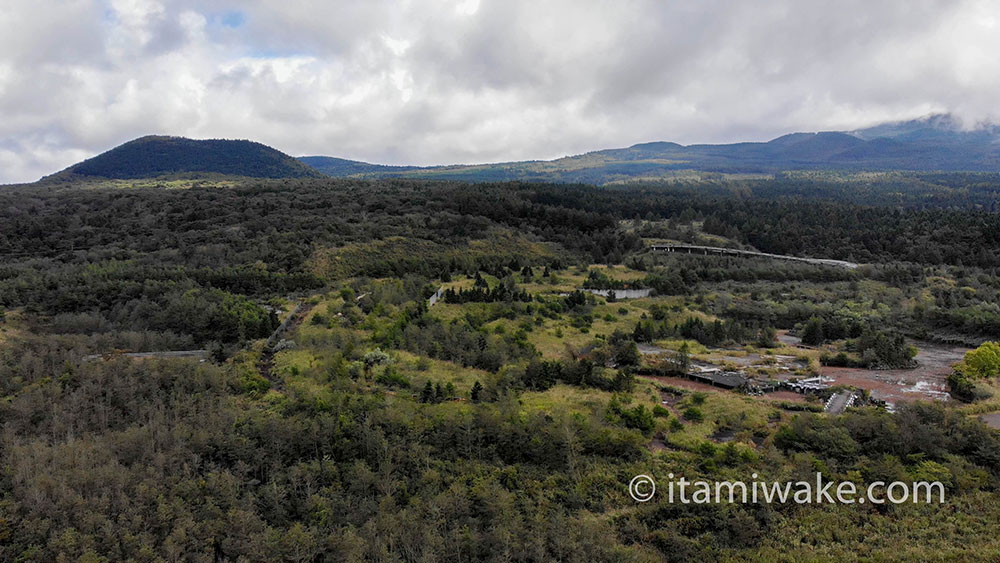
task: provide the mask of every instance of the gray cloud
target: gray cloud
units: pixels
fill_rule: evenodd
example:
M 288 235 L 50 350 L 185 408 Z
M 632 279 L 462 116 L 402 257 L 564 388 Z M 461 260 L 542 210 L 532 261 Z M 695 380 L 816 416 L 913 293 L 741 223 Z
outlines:
M 915 118 L 935 112 L 954 112 L 966 125 L 996 120 L 995 94 L 1000 86 L 1000 7 L 993 1 L 770 1 L 708 0 L 700 2 L 548 0 L 307 1 L 165 0 L 13 0 L 0 15 L 0 182 L 30 181 L 137 136 L 152 133 L 256 139 L 292 154 L 325 154 L 378 162 L 427 164 L 546 158 L 651 140 L 671 140 L 685 143 L 767 139 L 794 130 L 852 129 L 887 120 Z

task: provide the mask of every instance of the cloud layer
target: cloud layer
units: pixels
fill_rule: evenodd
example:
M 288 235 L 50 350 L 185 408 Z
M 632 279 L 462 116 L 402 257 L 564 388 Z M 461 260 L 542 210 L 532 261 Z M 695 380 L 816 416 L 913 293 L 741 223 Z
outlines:
M 243 0 L 13 0 L 0 15 L 0 182 L 31 181 L 137 136 L 156 133 L 205 138 L 250 138 L 295 155 L 322 154 L 390 164 L 439 164 L 546 158 L 657 139 L 687 143 L 766 139 L 795 130 L 852 129 L 886 121 L 952 111 L 968 126 L 998 118 L 995 99 L 1000 83 L 1000 4 L 991 1 L 921 0 L 884 1 L 708 0 L 700 2 L 547 0 L 285 1 Z

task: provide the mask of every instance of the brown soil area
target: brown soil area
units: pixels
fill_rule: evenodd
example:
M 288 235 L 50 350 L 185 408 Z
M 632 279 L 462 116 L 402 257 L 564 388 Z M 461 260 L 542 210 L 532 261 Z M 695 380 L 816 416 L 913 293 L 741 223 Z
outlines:
M 995 429 L 1000 430 L 1000 413 L 992 413 L 988 414 L 980 415 L 979 419 L 991 428 Z
M 748 367 L 761 362 L 761 356 L 758 354 L 749 354 L 745 356 L 734 356 L 722 354 L 709 356 L 714 363 L 731 363 L 743 367 Z
M 671 449 L 665 442 L 662 436 L 656 435 L 652 440 L 648 447 L 650 451 L 654 453 Z
M 683 378 L 666 376 L 642 376 L 643 379 L 653 381 L 667 386 L 693 390 L 698 391 L 710 391 L 719 392 L 725 390 L 703 383 L 697 382 Z
M 821 368 L 821 375 L 835 379 L 833 385 L 847 385 L 869 390 L 874 398 L 893 403 L 935 399 L 940 400 L 948 400 L 946 380 L 952 371 L 952 365 L 961 360 L 968 348 L 926 343 L 916 343 L 920 353 L 915 357 L 919 364 L 917 368 L 908 370 L 872 370 L 852 368 L 842 368 L 825 366 Z
M 789 335 L 787 330 L 777 330 L 776 340 L 780 343 L 787 346 L 797 346 L 801 345 L 801 339 L 796 336 Z

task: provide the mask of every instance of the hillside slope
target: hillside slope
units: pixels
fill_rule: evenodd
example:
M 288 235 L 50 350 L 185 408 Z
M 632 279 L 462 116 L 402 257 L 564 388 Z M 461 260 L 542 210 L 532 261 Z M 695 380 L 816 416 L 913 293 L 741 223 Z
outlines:
M 53 179 L 88 177 L 123 179 L 155 178 L 194 174 L 213 174 L 261 178 L 289 178 L 322 177 L 322 174 L 303 163 L 277 150 L 257 142 L 245 140 L 195 140 L 181 137 L 159 136 L 146 136 L 123 144 L 108 151 L 74 165 L 48 178 Z
M 373 164 L 364 162 L 325 156 L 306 156 L 297 158 L 299 161 L 328 176 L 341 177 L 371 174 L 396 173 L 417 170 L 420 167 L 410 166 L 397 166 Z

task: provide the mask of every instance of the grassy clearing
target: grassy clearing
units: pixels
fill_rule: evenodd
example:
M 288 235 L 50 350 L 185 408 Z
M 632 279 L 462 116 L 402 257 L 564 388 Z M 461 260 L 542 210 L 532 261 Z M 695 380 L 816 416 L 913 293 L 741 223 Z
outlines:
M 701 413 L 703 420 L 699 422 L 684 418 L 683 428 L 666 433 L 666 442 L 672 446 L 684 449 L 693 450 L 705 442 L 711 440 L 711 436 L 721 429 L 733 430 L 737 435 L 737 440 L 742 442 L 740 433 L 750 432 L 767 427 L 769 419 L 775 412 L 775 408 L 767 402 L 750 397 L 720 390 L 688 393 L 674 406 L 677 411 L 683 414 L 691 407 Z
M 426 380 L 445 385 L 451 382 L 460 396 L 467 396 L 476 381 L 484 385 L 490 375 L 487 371 L 464 367 L 454 363 L 428 358 L 400 350 L 391 352 L 394 359 L 393 364 L 400 374 L 410 380 L 412 389 L 419 389 Z
M 551 413 L 564 412 L 596 413 L 603 410 L 613 394 L 595 389 L 575 387 L 563 384 L 559 384 L 545 391 L 537 392 L 526 392 L 521 395 L 521 403 L 528 410 L 539 410 Z
M 606 406 L 614 398 L 614 393 L 591 388 L 584 388 L 563 384 L 558 384 L 544 391 L 525 392 L 520 397 L 521 404 L 527 410 L 538 410 L 552 414 L 561 413 L 574 413 L 591 414 L 603 416 Z M 624 396 L 629 406 L 643 405 L 651 410 L 660 403 L 659 392 L 656 384 L 643 380 L 638 380 L 632 392 Z
M 463 262 L 484 258 L 512 259 L 518 257 L 553 258 L 557 251 L 551 244 L 535 242 L 512 230 L 494 229 L 484 234 L 484 238 L 457 246 L 444 244 L 425 239 L 398 236 L 367 242 L 350 244 L 335 248 L 317 248 L 309 260 L 308 268 L 315 274 L 333 279 L 349 278 L 360 275 L 383 275 L 391 273 L 388 264 L 397 264 L 401 261 L 413 260 L 413 266 L 424 265 L 430 260 L 444 265 L 452 261 Z M 386 272 L 378 274 L 372 272 Z
M 977 416 L 985 414 L 1000 413 L 1000 382 L 995 381 L 983 381 L 979 384 L 986 386 L 994 394 L 990 398 L 961 406 L 960 409 L 964 414 Z
M 18 337 L 22 331 L 23 323 L 22 312 L 19 310 L 0 310 L 0 344 L 3 344 L 10 339 Z
M 610 279 L 626 282 L 635 282 L 643 279 L 647 276 L 647 272 L 631 269 L 623 265 L 608 266 L 604 265 L 591 265 L 586 267 L 575 267 L 551 272 L 549 277 L 543 276 L 541 271 L 536 271 L 532 279 L 520 284 L 522 288 L 533 294 L 567 293 L 581 288 L 588 277 L 590 270 L 595 270 L 607 275 Z
M 324 365 L 324 358 L 321 351 L 304 347 L 282 350 L 274 355 L 274 365 L 272 369 L 272 373 L 285 379 L 291 376 L 295 377 L 306 374 L 317 375 L 319 371 Z
M 345 302 L 337 291 L 323 295 L 313 296 L 310 300 L 313 304 L 312 308 L 307 313 L 298 329 L 297 338 L 304 342 L 322 341 L 329 331 L 329 325 L 336 325 L 337 313 L 343 306 Z
M 666 309 L 670 323 L 680 323 L 691 317 L 711 322 L 716 317 L 700 310 L 685 296 L 666 296 L 611 302 L 599 296 L 587 314 L 589 323 L 580 323 L 579 314 L 563 314 L 554 319 L 540 316 L 495 319 L 482 325 L 485 331 L 510 334 L 525 329 L 527 339 L 545 359 L 564 359 L 593 342 L 608 337 L 616 331 L 630 333 L 637 322 L 650 316 L 654 304 Z M 688 393 L 673 408 L 672 416 L 656 418 L 656 432 L 664 434 L 667 445 L 680 450 L 695 451 L 721 430 L 731 433 L 741 449 L 753 447 L 749 439 L 756 431 L 763 431 L 780 412 L 774 402 L 721 390 Z M 346 304 L 339 291 L 313 297 L 315 304 L 295 336 L 305 347 L 283 351 L 275 356 L 274 372 L 284 379 L 291 394 L 322 402 L 329 387 L 327 369 L 337 352 L 335 347 L 320 347 L 338 331 L 351 334 L 365 350 L 370 335 L 365 331 L 338 327 L 335 314 Z M 427 382 L 453 387 L 457 397 L 466 399 L 475 382 L 487 385 L 493 374 L 401 350 L 387 350 L 391 357 L 389 364 L 371 369 L 358 384 L 391 391 L 397 399 L 416 399 Z M 603 416 L 614 393 L 561 384 L 544 391 L 524 391 L 519 397 L 523 409 L 553 414 L 578 413 L 590 416 Z M 653 345 L 675 351 L 686 344 L 693 358 L 718 363 L 734 360 L 761 353 L 761 359 L 752 358 L 758 369 L 768 370 L 767 360 L 774 355 L 788 355 L 815 363 L 821 351 L 782 347 L 763 351 L 751 346 L 730 350 L 710 349 L 693 340 L 663 339 Z M 536 269 L 530 281 L 518 285 L 535 294 L 569 293 L 584 284 L 589 268 L 578 267 L 556 271 L 546 278 Z M 438 302 L 428 314 L 446 323 L 471 317 L 487 318 L 496 311 L 496 304 L 477 303 L 455 304 Z M 632 392 L 618 397 L 631 406 L 642 404 L 651 410 L 662 403 L 658 384 L 640 378 Z M 612 278 L 627 281 L 641 280 L 646 273 L 622 267 L 592 266 Z M 461 289 L 473 286 L 473 278 L 464 277 L 441 284 L 446 288 Z M 373 383 L 388 368 L 398 377 L 396 384 Z M 445 402 L 439 408 L 463 413 L 469 404 Z M 500 281 L 492 276 L 482 276 L 492 286 Z M 700 412 L 700 420 L 684 413 Z

